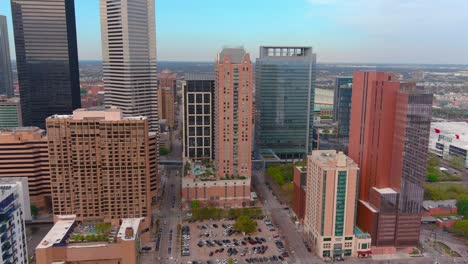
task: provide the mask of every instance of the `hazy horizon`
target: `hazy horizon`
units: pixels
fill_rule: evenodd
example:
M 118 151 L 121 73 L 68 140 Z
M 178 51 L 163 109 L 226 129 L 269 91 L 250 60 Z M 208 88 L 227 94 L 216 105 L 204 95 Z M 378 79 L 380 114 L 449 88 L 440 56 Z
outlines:
M 262 1 L 238 0 L 234 6 L 229 2 L 213 0 L 195 1 L 173 0 L 156 0 L 156 22 L 157 50 L 159 61 L 214 61 L 216 53 L 225 45 L 243 45 L 253 60 L 258 57 L 259 47 L 263 45 L 298 46 L 312 46 L 320 63 L 381 63 L 404 64 L 452 64 L 463 65 L 468 64 L 468 34 L 462 34 L 468 22 L 468 1 L 460 0 L 441 1 L 437 0 L 355 0 L 351 1 L 337 0 L 270 0 L 267 5 Z M 99 0 L 75 0 L 78 49 L 80 60 L 101 60 L 101 45 Z M 14 40 L 12 28 L 10 1 L 4 1 L 8 3 L 0 6 L 0 14 L 7 16 L 12 57 L 14 58 Z

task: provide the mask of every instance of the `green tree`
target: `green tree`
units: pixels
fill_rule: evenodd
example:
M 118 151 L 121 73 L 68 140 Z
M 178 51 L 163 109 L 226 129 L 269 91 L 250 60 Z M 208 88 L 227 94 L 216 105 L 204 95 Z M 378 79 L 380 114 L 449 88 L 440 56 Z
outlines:
M 440 181 L 440 176 L 441 178 L 442 174 L 439 169 L 438 167 L 429 166 L 426 171 L 427 181 L 432 182 Z
M 464 167 L 465 161 L 462 157 L 458 156 L 455 156 L 450 159 L 450 166 L 458 170 L 464 171 L 462 170 L 466 169 Z
M 462 236 L 466 238 L 468 238 L 468 220 L 457 220 L 454 225 L 453 230 L 457 235 Z
M 199 207 L 199 201 L 197 200 L 192 200 L 191 203 L 191 208 L 194 209 L 198 209 Z
M 464 219 L 468 220 L 468 194 L 464 194 L 466 195 L 461 195 L 457 201 L 456 207 L 457 205 L 458 213 L 459 215 L 463 215 Z
M 34 217 L 36 217 L 38 215 L 38 211 L 39 211 L 37 207 L 35 205 L 31 205 L 30 207 L 31 211 L 31 215 Z
M 293 178 L 293 164 L 273 164 L 275 165 L 270 165 L 267 169 L 267 174 L 272 177 L 273 181 L 277 184 L 281 186 L 286 183 L 292 182 Z
M 234 262 L 232 258 L 231 257 L 228 261 L 228 264 L 234 264 Z
M 170 153 L 170 149 L 165 147 L 160 147 L 159 153 L 161 154 L 159 155 L 166 155 Z
M 251 219 L 250 217 L 246 215 L 242 215 L 237 218 L 235 224 L 234 223 L 234 228 L 240 231 L 244 232 L 248 234 L 252 233 L 256 230 L 257 224 L 257 222 L 256 221 Z

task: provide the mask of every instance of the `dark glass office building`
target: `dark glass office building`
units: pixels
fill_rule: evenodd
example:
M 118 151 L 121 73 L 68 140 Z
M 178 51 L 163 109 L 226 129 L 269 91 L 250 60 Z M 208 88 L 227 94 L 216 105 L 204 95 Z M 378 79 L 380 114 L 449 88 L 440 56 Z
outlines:
M 74 0 L 11 0 L 17 63 L 17 67 L 20 90 L 22 117 L 24 126 L 37 126 L 45 129 L 45 118 L 55 114 L 71 114 L 73 110 L 81 106 L 80 97 L 79 76 L 75 19 Z
M 9 46 L 9 41 L 7 25 L 7 21 L 5 16 L 0 15 L 0 95 L 5 95 L 9 97 L 13 97 L 14 95 L 13 82 L 10 53 Z
M 184 157 L 195 160 L 210 160 L 214 159 L 214 109 L 215 97 L 214 99 L 215 85 L 215 75 L 214 74 L 186 74 L 185 79 L 185 83 L 183 86 L 183 102 L 184 110 L 183 125 L 184 129 L 183 134 L 183 138 Z
M 298 159 L 311 152 L 313 145 L 313 122 L 316 57 L 311 47 L 260 47 L 260 57 L 256 62 L 256 105 L 257 109 L 255 133 L 256 137 L 256 149 L 262 151 L 270 149 L 281 159 Z
M 349 140 L 349 130 L 350 122 L 352 90 L 353 77 L 337 77 L 335 81 L 335 85 L 333 113 L 333 121 L 338 123 L 338 133 L 337 133 L 339 144 L 340 145 L 339 149 L 347 153 Z

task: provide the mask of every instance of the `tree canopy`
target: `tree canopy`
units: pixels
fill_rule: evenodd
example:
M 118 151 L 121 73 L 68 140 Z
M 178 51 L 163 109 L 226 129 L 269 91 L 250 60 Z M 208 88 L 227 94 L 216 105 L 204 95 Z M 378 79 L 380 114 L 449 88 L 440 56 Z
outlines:
M 249 234 L 254 232 L 255 231 L 257 226 L 257 222 L 256 221 L 251 219 L 250 217 L 246 215 L 242 215 L 237 218 L 235 224 L 234 223 L 234 228 L 238 230 Z
M 160 155 L 166 155 L 170 153 L 170 149 L 165 147 L 160 147 Z
M 466 238 L 468 238 L 468 220 L 457 220 L 454 225 L 453 230 L 457 235 L 462 236 Z
M 293 164 L 273 164 L 275 165 L 270 165 L 267 169 L 267 174 L 271 176 L 273 178 L 274 182 L 281 186 L 286 183 L 290 183 L 293 179 Z

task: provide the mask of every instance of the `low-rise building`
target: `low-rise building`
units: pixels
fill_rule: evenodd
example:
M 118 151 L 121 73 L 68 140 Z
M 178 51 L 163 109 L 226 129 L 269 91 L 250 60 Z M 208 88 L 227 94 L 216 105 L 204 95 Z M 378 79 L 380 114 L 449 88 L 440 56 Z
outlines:
M 295 166 L 293 169 L 293 181 L 294 187 L 293 202 L 293 210 L 299 220 L 299 221 L 303 222 L 304 218 L 306 199 L 306 193 L 307 173 L 306 166 Z
M 341 152 L 337 152 L 334 150 L 324 150 L 322 151 L 314 151 L 308 156 L 307 175 L 306 203 L 304 221 L 304 230 L 309 240 L 315 245 L 316 253 L 320 258 L 327 259 L 340 259 L 350 256 L 367 256 L 371 254 L 371 238 L 369 234 L 363 232 L 355 226 L 356 218 L 356 210 L 358 175 L 359 169 L 358 165 L 351 159 Z
M 466 122 L 435 122 L 431 123 L 431 130 L 429 140 L 429 147 L 430 151 L 447 160 L 457 156 L 463 158 L 465 168 L 468 168 L 468 121 Z
M 1 246 L 0 263 L 12 263 L 27 264 L 28 261 L 25 226 L 25 220 L 31 217 L 27 194 L 27 178 L 2 178 L 0 181 L 0 228 Z
M 439 201 L 425 200 L 427 201 L 423 201 L 423 207 L 422 216 L 446 215 L 451 214 L 457 214 L 458 211 L 456 205 L 457 201 L 455 200 L 443 200 Z
M 68 215 L 64 216 L 58 216 L 58 220 L 36 248 L 36 264 L 64 263 L 89 263 L 112 264 L 135 264 L 139 263 L 139 251 L 141 236 L 141 223 L 144 218 L 130 218 L 122 219 L 120 226 L 110 224 L 101 222 L 80 222 L 76 220 L 74 215 Z
M 182 202 L 184 207 L 190 207 L 192 201 L 197 200 L 201 205 L 208 206 L 213 206 L 229 208 L 230 207 L 242 207 L 249 206 L 251 201 L 250 181 L 250 177 L 229 177 L 219 178 L 216 174 L 213 164 L 210 162 L 197 162 L 187 161 L 185 164 L 185 175 L 182 179 Z
M 50 174 L 48 148 L 48 142 L 44 130 L 34 127 L 23 127 L 0 130 L 0 178 L 7 178 L 26 177 L 28 181 L 28 186 L 31 205 L 34 205 L 38 210 L 38 216 L 49 212 L 51 208 Z

